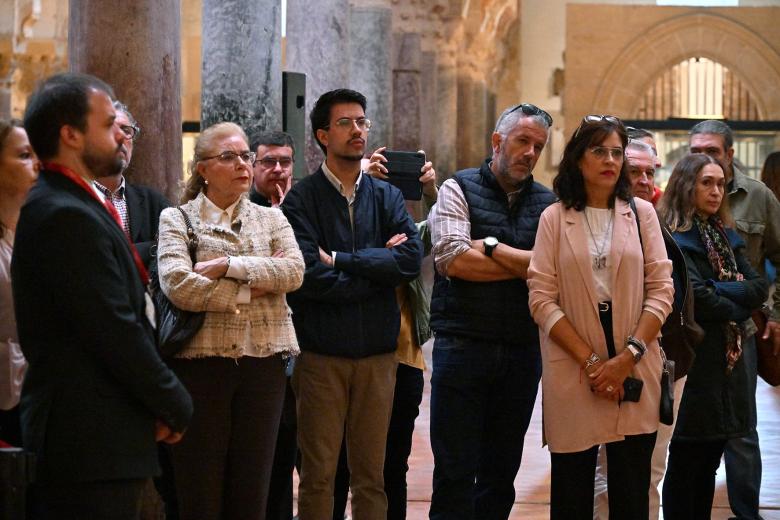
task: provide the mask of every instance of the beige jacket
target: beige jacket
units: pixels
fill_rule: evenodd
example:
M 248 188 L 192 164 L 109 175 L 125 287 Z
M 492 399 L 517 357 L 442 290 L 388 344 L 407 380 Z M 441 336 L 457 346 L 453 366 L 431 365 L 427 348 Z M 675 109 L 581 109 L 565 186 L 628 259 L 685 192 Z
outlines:
M 297 355 L 299 350 L 285 293 L 298 289 L 303 281 L 304 262 L 290 225 L 279 209 L 256 206 L 244 196 L 236 207 L 233 219 L 233 231 L 202 223 L 200 216 L 205 197 L 202 193 L 182 207 L 189 217 L 198 237 L 197 261 L 205 261 L 226 255 L 248 257 L 249 286 L 270 291 L 265 296 L 253 298 L 249 304 L 237 304 L 236 300 L 241 282 L 230 278 L 212 280 L 194 273 L 188 251 L 185 222 L 177 208 L 168 208 L 161 213 L 157 258 L 162 290 L 176 306 L 189 311 L 207 311 L 204 325 L 190 343 L 176 357 L 185 358 L 220 357 L 238 358 L 248 354 L 266 356 L 281 353 Z M 274 258 L 270 255 L 278 249 L 284 252 L 284 258 Z M 247 353 L 247 337 L 253 348 Z
M 621 440 L 624 436 L 655 432 L 659 423 L 661 359 L 657 339 L 648 344 L 648 352 L 634 368 L 633 376 L 644 381 L 640 402 L 618 404 L 593 394 L 581 366 L 565 350 L 550 339 L 549 331 L 557 320 L 548 320 L 560 309 L 579 334 L 603 360 L 609 358 L 598 314 L 598 305 L 587 242 L 588 236 L 582 211 L 566 210 L 559 202 L 546 209 L 541 217 L 532 258 L 528 272 L 529 304 L 532 314 L 540 329 L 543 370 L 542 384 L 543 394 L 544 433 L 551 452 L 562 453 L 582 451 L 598 444 Z M 643 200 L 635 199 L 640 218 L 644 247 L 644 263 L 634 214 L 628 204 L 620 200 L 616 202 L 610 258 L 612 269 L 612 298 L 614 341 L 617 353 L 625 349 L 627 336 L 633 333 L 643 309 L 651 312 L 663 322 L 671 310 L 673 297 L 672 266 L 667 257 L 658 219 L 651 205 Z

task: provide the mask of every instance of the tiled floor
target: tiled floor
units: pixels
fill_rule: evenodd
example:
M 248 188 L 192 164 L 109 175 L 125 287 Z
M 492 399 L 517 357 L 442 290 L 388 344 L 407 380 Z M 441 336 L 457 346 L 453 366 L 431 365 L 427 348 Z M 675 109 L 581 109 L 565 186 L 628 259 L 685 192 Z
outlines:
M 549 455 L 547 450 L 541 446 L 541 402 L 538 398 L 531 424 L 525 439 L 524 458 L 515 484 L 517 495 L 510 519 L 540 520 L 549 518 Z M 757 395 L 759 414 L 759 432 L 761 441 L 763 465 L 763 477 L 761 499 L 761 514 L 765 520 L 780 520 L 780 388 L 771 388 L 760 380 Z M 409 463 L 408 486 L 408 520 L 422 520 L 427 518 L 431 493 L 431 478 L 433 470 L 433 457 L 430 449 L 429 430 L 430 370 L 426 374 L 426 384 L 421 411 L 416 423 L 413 450 Z M 718 473 L 716 494 L 712 515 L 712 520 L 727 520 L 730 515 L 726 493 L 724 472 L 722 465 Z M 430 368 L 430 343 L 425 347 L 428 364 Z

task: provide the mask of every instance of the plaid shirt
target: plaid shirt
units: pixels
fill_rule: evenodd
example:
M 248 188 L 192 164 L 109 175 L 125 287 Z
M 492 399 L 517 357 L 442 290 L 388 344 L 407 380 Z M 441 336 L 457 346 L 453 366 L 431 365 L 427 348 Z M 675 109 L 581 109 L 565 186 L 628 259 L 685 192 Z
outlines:
M 108 201 L 110 201 L 116 208 L 120 216 L 125 234 L 130 238 L 129 217 L 125 195 L 125 179 L 123 177 L 119 187 L 113 194 L 109 189 L 97 181 L 93 181 L 95 186 L 101 191 Z

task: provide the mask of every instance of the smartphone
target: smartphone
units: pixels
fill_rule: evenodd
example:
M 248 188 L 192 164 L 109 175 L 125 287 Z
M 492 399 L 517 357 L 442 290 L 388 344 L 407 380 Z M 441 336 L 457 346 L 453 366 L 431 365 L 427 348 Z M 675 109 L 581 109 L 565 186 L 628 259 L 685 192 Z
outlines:
M 388 171 L 388 177 L 387 181 L 397 187 L 402 191 L 403 195 L 406 200 L 421 200 L 422 196 L 422 183 L 418 180 L 422 174 L 421 170 L 426 161 L 425 154 L 420 152 L 398 151 L 385 150 L 383 154 L 387 160 L 384 164 Z
M 624 394 L 623 401 L 634 402 L 639 402 L 641 395 L 643 387 L 643 381 L 629 376 L 625 379 L 623 384 L 624 390 Z

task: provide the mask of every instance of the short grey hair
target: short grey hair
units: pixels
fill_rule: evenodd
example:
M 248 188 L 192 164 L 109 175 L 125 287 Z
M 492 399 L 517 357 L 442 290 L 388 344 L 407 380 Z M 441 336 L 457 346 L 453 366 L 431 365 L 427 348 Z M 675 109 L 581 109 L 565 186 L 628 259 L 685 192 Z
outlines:
M 727 152 L 727 150 L 733 147 L 733 133 L 730 127 L 722 121 L 718 120 L 706 120 L 697 124 L 690 130 L 689 135 L 690 136 L 701 134 L 715 134 L 723 136 L 724 148 Z
M 516 106 L 511 106 L 504 110 L 497 120 L 494 132 L 499 134 L 502 138 L 506 138 L 509 133 L 517 126 L 521 118 L 530 118 L 545 129 L 549 135 L 550 126 L 545 118 L 541 114 L 537 115 L 528 115 L 526 114 Z
M 118 100 L 114 100 L 113 105 L 115 111 L 123 112 L 128 118 L 131 124 L 136 127 L 139 127 L 137 121 L 129 110 L 125 104 Z
M 648 153 L 655 160 L 656 154 L 654 149 L 648 144 L 643 141 L 636 139 L 629 139 L 626 147 L 626 151 L 632 149 L 643 152 Z

